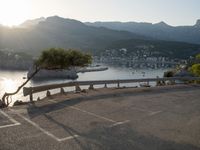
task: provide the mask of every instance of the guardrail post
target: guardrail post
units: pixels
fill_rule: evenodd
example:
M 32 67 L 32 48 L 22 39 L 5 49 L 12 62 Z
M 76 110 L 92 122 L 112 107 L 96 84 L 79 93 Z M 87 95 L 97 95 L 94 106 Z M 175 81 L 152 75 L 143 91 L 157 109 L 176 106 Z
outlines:
M 157 79 L 156 82 L 156 86 L 160 86 L 161 85 L 161 81 L 160 81 L 158 76 L 155 78 Z
M 77 92 L 81 92 L 81 89 L 79 85 L 77 84 L 75 87 L 75 91 Z
M 119 89 L 120 87 L 120 83 L 118 81 L 117 86 Z
M 94 90 L 94 87 L 92 83 L 89 87 L 89 90 Z
M 62 94 L 66 93 L 65 92 L 63 88 L 60 88 L 60 93 Z
M 50 97 L 51 95 L 50 91 L 48 90 L 46 94 L 46 97 Z
M 107 88 L 107 85 L 106 82 L 104 88 Z
M 173 79 L 172 84 L 175 85 L 176 83 L 175 79 L 174 81 Z
M 30 96 L 30 102 L 33 102 L 33 95 L 31 91 Z

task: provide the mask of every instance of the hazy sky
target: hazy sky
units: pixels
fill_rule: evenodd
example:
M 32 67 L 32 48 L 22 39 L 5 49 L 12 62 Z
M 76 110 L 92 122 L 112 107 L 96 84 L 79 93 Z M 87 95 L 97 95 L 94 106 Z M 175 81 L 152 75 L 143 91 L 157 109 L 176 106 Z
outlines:
M 54 15 L 57 15 L 62 17 L 76 19 L 82 21 L 130 21 L 147 22 L 151 22 L 155 23 L 160 21 L 164 21 L 171 25 L 191 25 L 195 23 L 197 19 L 200 19 L 200 0 L 0 0 L 0 24 L 14 25 L 19 24 L 25 20 L 30 19 L 37 18 L 42 16 L 46 17 Z

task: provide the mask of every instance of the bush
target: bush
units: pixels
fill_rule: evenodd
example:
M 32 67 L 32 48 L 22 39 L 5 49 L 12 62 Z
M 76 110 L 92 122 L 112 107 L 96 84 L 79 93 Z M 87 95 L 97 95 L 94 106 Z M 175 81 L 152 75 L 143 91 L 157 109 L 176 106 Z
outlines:
M 194 75 L 200 77 L 200 63 L 198 64 L 196 64 L 192 65 L 191 69 L 190 70 Z

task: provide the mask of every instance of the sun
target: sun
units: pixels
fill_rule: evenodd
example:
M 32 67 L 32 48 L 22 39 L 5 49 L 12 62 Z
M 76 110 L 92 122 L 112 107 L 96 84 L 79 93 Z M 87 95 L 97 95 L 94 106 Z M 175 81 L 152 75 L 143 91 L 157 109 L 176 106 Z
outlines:
M 8 26 L 13 26 L 18 25 L 28 18 L 29 17 L 31 5 L 29 0 L 0 0 L 0 24 L 2 24 Z

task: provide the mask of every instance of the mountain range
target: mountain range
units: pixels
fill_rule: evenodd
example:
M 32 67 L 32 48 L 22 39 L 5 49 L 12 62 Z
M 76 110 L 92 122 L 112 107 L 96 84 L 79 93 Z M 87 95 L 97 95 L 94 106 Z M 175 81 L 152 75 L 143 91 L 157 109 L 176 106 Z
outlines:
M 144 39 L 144 37 L 130 32 L 124 31 L 118 31 L 101 27 L 94 27 L 88 26 L 81 22 L 76 20 L 70 19 L 66 19 L 57 16 L 49 17 L 42 21 L 36 22 L 42 19 L 33 20 L 31 23 L 30 19 L 20 26 L 16 28 L 11 28 L 0 26 L 0 49 L 10 48 L 11 49 L 15 49 L 21 51 L 25 51 L 33 54 L 44 49 L 52 47 L 73 48 L 85 50 L 102 50 L 110 43 L 117 40 L 132 39 Z
M 105 27 L 111 29 L 117 30 L 119 31 L 124 30 L 122 31 L 127 31 L 145 36 L 154 38 L 155 39 L 160 40 L 175 41 L 191 43 L 200 44 L 200 19 L 198 20 L 197 20 L 196 24 L 192 26 L 171 26 L 164 22 L 163 21 L 155 24 L 149 23 L 126 22 L 93 22 L 95 23 L 86 22 L 85 24 L 90 26 L 101 27 Z
M 91 52 L 95 54 L 105 50 L 109 48 L 126 48 L 125 46 L 129 47 L 129 50 L 134 51 L 134 47 L 147 44 L 151 45 L 158 44 L 165 45 L 168 50 L 173 50 L 172 55 L 176 48 L 178 47 L 183 49 L 183 51 L 188 51 L 187 56 L 196 54 L 196 53 L 200 52 L 200 33 L 200 20 L 197 21 L 196 25 L 192 26 L 174 27 L 170 26 L 163 22 L 157 24 L 143 23 L 130 22 L 126 23 L 116 22 L 106 22 L 84 23 L 76 20 L 70 19 L 62 18 L 58 16 L 54 16 L 46 18 L 40 18 L 26 21 L 18 27 L 11 28 L 3 26 L 0 26 L 0 50 L 11 49 L 15 51 L 25 52 L 31 54 L 35 56 L 39 55 L 42 50 L 48 48 L 52 47 L 56 47 L 78 49 Z M 158 46 L 157 51 L 162 51 L 162 46 Z M 183 55 L 178 49 L 179 55 Z M 174 47 L 168 45 L 174 45 L 176 43 Z

